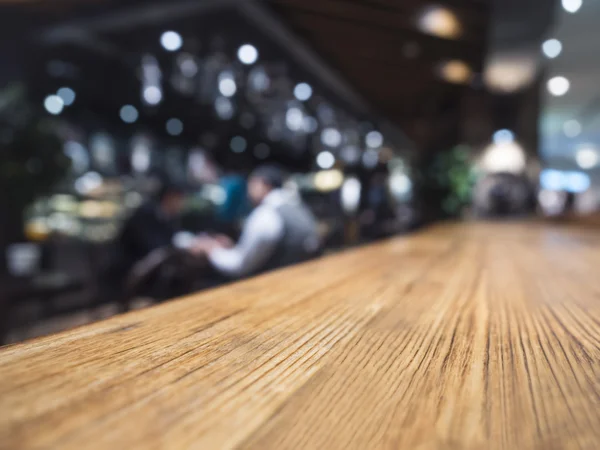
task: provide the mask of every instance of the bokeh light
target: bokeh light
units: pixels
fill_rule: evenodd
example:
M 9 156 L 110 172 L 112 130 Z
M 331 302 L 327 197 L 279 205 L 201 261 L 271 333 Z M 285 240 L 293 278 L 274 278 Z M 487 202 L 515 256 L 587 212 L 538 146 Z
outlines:
M 120 117 L 124 122 L 128 123 L 132 123 L 136 122 L 139 116 L 138 110 L 132 105 L 124 105 L 120 110 Z
M 183 40 L 180 34 L 174 31 L 165 31 L 161 36 L 160 40 L 161 44 L 166 50 L 171 52 L 179 50 L 182 46 Z
M 323 169 L 329 169 L 333 167 L 335 163 L 335 158 L 333 154 L 331 152 L 327 151 L 321 151 L 317 156 L 316 161 L 318 166 Z
M 565 95 L 568 91 L 570 87 L 570 83 L 568 79 L 562 76 L 557 76 L 548 80 L 547 85 L 548 90 L 552 95 L 557 96 L 561 96 Z
M 56 115 L 60 114 L 63 110 L 64 106 L 64 102 L 62 98 L 57 95 L 50 95 L 45 98 L 44 102 L 44 106 L 48 113 L 53 114 L 51 115 Z
M 240 47 L 238 51 L 238 59 L 244 64 L 249 65 L 253 64 L 257 61 L 258 57 L 258 51 L 253 45 L 249 44 L 245 44 Z

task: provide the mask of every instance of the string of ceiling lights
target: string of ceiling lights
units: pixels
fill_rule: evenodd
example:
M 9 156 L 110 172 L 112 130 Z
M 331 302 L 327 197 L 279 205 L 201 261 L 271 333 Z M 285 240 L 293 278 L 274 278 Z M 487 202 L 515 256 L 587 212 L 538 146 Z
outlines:
M 167 84 L 180 94 L 195 99 L 198 104 L 208 105 L 218 120 L 228 121 L 236 117 L 241 127 L 248 130 L 259 123 L 265 136 L 253 139 L 257 132 L 247 137 L 239 135 L 227 137 L 229 150 L 234 154 L 251 153 L 258 159 L 263 160 L 270 156 L 273 143 L 252 141 L 267 138 L 273 142 L 282 141 L 282 133 L 291 135 L 288 143 L 298 138 L 314 140 L 314 165 L 317 170 L 331 170 L 338 164 L 353 166 L 361 165 L 371 170 L 388 160 L 387 154 L 392 150 L 384 147 L 385 137 L 370 122 L 360 122 L 345 111 L 331 105 L 326 97 L 314 94 L 313 86 L 301 78 L 295 81 L 280 73 L 279 65 L 261 59 L 259 49 L 251 43 L 244 43 L 231 49 L 233 58 L 222 47 L 212 48 L 205 54 L 195 52 L 185 36 L 173 29 L 158 32 L 155 38 L 163 52 L 173 55 L 171 70 L 159 52 L 140 54 L 136 75 L 139 85 L 139 101 L 133 99 L 116 107 L 119 119 L 126 124 L 142 123 L 142 115 L 149 111 L 152 117 L 162 117 L 155 114 L 161 104 L 163 114 L 169 106 L 166 97 L 170 95 Z M 44 106 L 49 114 L 58 115 L 75 102 L 76 92 L 70 87 L 62 87 L 44 99 Z M 186 130 L 188 116 L 171 111 L 164 118 L 164 132 L 170 136 L 190 135 L 191 129 Z M 131 164 L 147 169 L 148 165 L 146 156 L 143 164 Z M 206 87 L 204 81 L 210 78 L 210 86 Z M 282 130 L 272 130 L 275 125 Z

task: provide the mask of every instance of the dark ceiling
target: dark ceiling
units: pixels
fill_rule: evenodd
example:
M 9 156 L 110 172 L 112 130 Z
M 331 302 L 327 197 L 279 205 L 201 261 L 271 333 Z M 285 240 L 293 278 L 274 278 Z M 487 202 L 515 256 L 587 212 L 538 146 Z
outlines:
M 458 59 L 467 63 L 477 72 L 481 72 L 486 46 L 487 29 L 490 9 L 487 0 L 445 0 L 444 5 L 456 14 L 463 29 L 462 35 L 456 40 L 443 39 L 425 34 L 418 30 L 417 21 L 426 8 L 437 3 L 420 0 L 271 0 L 272 7 L 292 29 L 341 74 L 378 110 L 391 120 L 402 126 L 421 113 L 424 108 L 442 107 L 443 103 L 452 99 L 462 89 L 440 79 L 435 69 L 446 60 Z
M 457 113 L 464 91 L 478 85 L 478 76 L 470 87 L 445 82 L 439 75 L 438 67 L 447 60 L 460 60 L 469 65 L 476 75 L 481 72 L 485 54 L 490 8 L 487 0 L 449 0 L 442 3 L 458 17 L 463 33 L 456 39 L 443 39 L 422 33 L 417 26 L 418 19 L 431 2 L 424 0 L 271 0 L 260 2 L 315 54 L 317 59 L 348 85 L 346 92 L 332 78 L 324 80 L 297 58 L 288 58 L 289 72 L 296 81 L 308 80 L 317 87 L 317 93 L 350 114 L 358 121 L 388 122 L 408 135 L 418 148 L 426 147 L 431 141 L 425 138 L 439 125 L 439 119 Z M 94 1 L 30 2 L 13 6 L 2 6 L 2 48 L 18 58 L 42 64 L 33 66 L 34 80 L 46 90 L 49 86 L 43 80 L 43 66 L 52 55 L 85 61 L 86 72 L 79 81 L 87 86 L 85 90 L 97 112 L 114 118 L 122 101 L 134 102 L 133 98 L 139 91 L 134 79 L 136 66 L 141 51 L 156 51 L 158 32 L 164 28 L 160 14 L 148 9 L 156 6 L 181 4 L 183 8 L 205 3 L 236 4 L 245 2 L 205 0 L 201 2 L 150 2 L 141 0 L 119 1 Z M 283 55 L 285 43 L 273 41 L 273 36 L 262 32 L 260 23 L 249 24 L 247 18 L 231 15 L 207 16 L 201 21 L 191 13 L 167 22 L 187 36 L 196 35 L 200 41 L 211 33 L 229 35 L 227 45 L 233 49 L 250 36 L 261 47 L 261 54 L 274 59 Z M 21 48 L 10 43 L 33 37 L 38 43 L 43 30 L 52 29 L 58 24 L 68 31 L 73 24 L 86 29 L 93 40 L 80 39 L 77 35 L 50 47 Z M 101 86 L 114 83 L 110 80 L 120 80 L 118 102 L 103 93 Z M 181 103 L 168 110 L 147 115 L 149 123 L 163 123 L 175 107 L 181 109 Z M 190 122 L 207 121 L 206 114 L 187 112 Z M 129 26 L 127 20 L 139 21 L 146 15 L 152 23 L 142 26 Z M 103 22 L 97 17 L 113 17 Z M 352 95 L 342 95 L 351 90 Z

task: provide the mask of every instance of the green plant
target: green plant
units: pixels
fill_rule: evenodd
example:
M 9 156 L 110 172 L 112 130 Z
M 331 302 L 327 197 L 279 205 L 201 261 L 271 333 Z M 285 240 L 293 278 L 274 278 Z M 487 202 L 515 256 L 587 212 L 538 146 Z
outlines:
M 435 154 L 432 158 L 422 164 L 419 173 L 419 185 L 421 192 L 421 201 L 426 202 L 429 209 L 434 211 L 434 217 L 453 216 L 459 215 L 465 206 L 471 202 L 472 189 L 477 178 L 469 157 L 469 149 L 464 146 L 458 146 L 451 150 Z

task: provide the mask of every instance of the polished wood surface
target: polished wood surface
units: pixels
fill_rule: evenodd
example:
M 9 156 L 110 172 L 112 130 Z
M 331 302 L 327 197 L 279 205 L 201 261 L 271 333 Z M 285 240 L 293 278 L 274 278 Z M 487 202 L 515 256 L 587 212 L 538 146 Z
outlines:
M 264 449 L 360 449 L 383 448 L 414 449 L 600 449 L 600 237 L 595 228 L 555 224 L 507 223 L 444 225 L 257 278 L 0 351 L 0 448 L 120 449 L 241 448 Z

